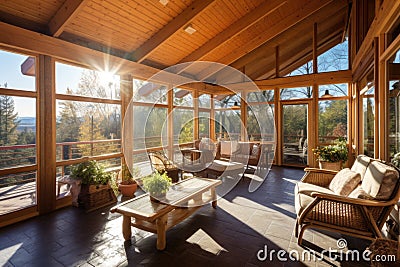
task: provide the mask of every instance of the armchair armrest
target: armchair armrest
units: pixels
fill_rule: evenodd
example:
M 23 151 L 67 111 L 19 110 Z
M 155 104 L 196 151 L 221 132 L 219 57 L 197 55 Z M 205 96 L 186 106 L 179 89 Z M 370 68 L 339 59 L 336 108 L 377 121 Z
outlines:
M 371 200 L 347 197 L 333 194 L 323 193 L 318 192 L 314 192 L 310 194 L 312 197 L 339 202 L 346 204 L 358 205 L 376 207 L 382 207 L 389 206 L 395 203 L 397 201 L 387 201 Z
M 314 168 L 305 168 L 305 174 L 301 180 L 301 182 L 309 183 L 327 188 L 329 184 L 333 178 L 337 173 L 337 171 L 326 170 Z

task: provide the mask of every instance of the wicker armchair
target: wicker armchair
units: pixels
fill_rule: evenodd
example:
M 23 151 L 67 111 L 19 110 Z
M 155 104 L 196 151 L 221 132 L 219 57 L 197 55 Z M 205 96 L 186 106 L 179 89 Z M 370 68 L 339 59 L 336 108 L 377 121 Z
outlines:
M 369 158 L 365 156 L 359 156 L 356 161 L 351 170 L 347 169 L 348 172 L 353 172 L 360 175 L 360 181 L 355 189 L 347 196 L 341 195 L 334 192 L 330 189 L 331 182 L 338 172 L 311 168 L 306 168 L 304 177 L 297 185 L 295 191 L 295 205 L 297 216 L 295 230 L 295 235 L 298 239 L 298 244 L 301 245 L 304 232 L 307 228 L 318 228 L 350 235 L 361 238 L 373 240 L 382 237 L 381 230 L 392 209 L 399 199 L 400 193 L 399 188 L 400 184 L 399 173 L 394 167 L 387 165 L 383 162 Z M 364 187 L 367 192 L 363 191 Z
M 149 154 L 148 155 L 153 171 L 157 171 L 161 173 L 165 172 L 169 175 L 167 176 L 171 178 L 173 183 L 178 182 L 179 178 L 180 169 L 170 160 L 168 159 L 164 153 L 157 151 L 151 151 L 147 153 Z

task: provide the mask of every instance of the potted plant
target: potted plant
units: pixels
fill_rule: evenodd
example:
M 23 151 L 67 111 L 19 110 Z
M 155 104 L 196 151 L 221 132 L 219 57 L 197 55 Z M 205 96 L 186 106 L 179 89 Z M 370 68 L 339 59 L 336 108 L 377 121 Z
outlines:
M 391 162 L 395 167 L 400 168 L 400 152 L 398 153 L 396 153 L 391 160 Z
M 104 170 L 104 167 L 94 160 L 90 160 L 82 162 L 71 168 L 71 178 L 79 180 L 81 182 L 81 186 L 80 191 L 78 196 L 78 200 L 79 206 L 83 206 L 88 212 L 95 209 L 112 203 L 116 201 L 115 193 L 113 192 L 109 183 L 112 178 L 112 175 Z
M 94 160 L 91 160 L 82 162 L 71 168 L 71 178 L 75 179 L 80 180 L 82 185 L 93 186 L 98 188 L 102 185 L 108 185 L 108 183 L 112 177 L 110 173 L 105 172 L 104 167 Z
M 321 169 L 340 170 L 342 167 L 343 162 L 347 161 L 348 157 L 348 150 L 346 140 L 340 139 L 338 143 L 331 145 L 320 147 L 313 149 L 313 152 L 316 156 L 318 162 Z
M 151 175 L 150 176 L 143 179 L 143 188 L 149 193 L 151 200 L 156 201 L 161 198 L 165 197 L 167 192 L 172 184 L 172 180 L 168 177 L 166 172 L 165 172 L 161 174 L 160 173 L 156 171 Z
M 139 177 L 140 173 L 140 172 L 139 168 L 133 168 L 132 172 L 134 173 L 132 175 L 130 171 L 126 164 L 122 164 L 120 175 L 119 174 L 120 181 L 118 185 L 118 191 L 120 191 L 123 196 L 128 197 L 133 197 L 137 189 L 137 184 L 133 176 L 134 175 L 135 177 Z

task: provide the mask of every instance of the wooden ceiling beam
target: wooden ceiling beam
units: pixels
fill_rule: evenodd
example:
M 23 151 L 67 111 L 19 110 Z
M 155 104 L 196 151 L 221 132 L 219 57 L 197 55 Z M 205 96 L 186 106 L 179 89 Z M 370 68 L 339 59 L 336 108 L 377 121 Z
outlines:
M 385 0 L 379 8 L 379 13 L 375 14 L 375 18 L 372 23 L 352 63 L 352 68 L 354 72 L 358 71 L 357 68 L 364 64 L 365 59 L 369 59 L 368 54 L 370 52 L 373 42 L 374 38 L 379 36 L 383 32 L 389 29 L 393 23 L 395 23 L 397 17 L 400 12 L 400 1 L 396 0 Z
M 0 45 L 17 49 L 30 53 L 48 55 L 60 60 L 63 60 L 93 69 L 111 71 L 121 75 L 126 74 L 130 74 L 135 78 L 163 84 L 172 84 L 174 85 L 183 84 L 182 88 L 192 90 L 193 79 L 164 71 L 157 75 L 161 70 L 122 58 L 75 44 L 53 37 L 31 31 L 2 22 L 0 22 Z M 215 92 L 225 92 L 228 90 L 221 86 L 217 86 L 204 84 L 200 92 L 213 94 Z
M 229 65 L 243 56 L 249 51 L 252 51 L 273 38 L 291 27 L 296 24 L 310 16 L 329 4 L 333 2 L 333 5 L 341 5 L 339 6 L 347 5 L 347 1 L 343 0 L 318 0 L 316 1 L 305 1 L 303 7 L 295 12 L 289 14 L 281 20 L 275 22 L 275 24 L 268 25 L 269 30 L 265 32 L 265 34 L 258 36 L 247 42 L 247 46 L 232 52 L 219 59 L 218 62 L 224 64 Z M 204 80 L 212 75 L 218 71 L 207 69 L 205 69 L 196 76 L 200 80 Z
M 285 75 L 303 65 L 312 59 L 312 46 L 308 46 L 311 42 L 311 35 L 309 39 L 303 40 L 302 45 L 299 45 L 298 48 L 290 49 L 281 49 L 280 65 L 279 69 L 281 75 Z M 333 32 L 329 31 L 319 34 L 318 39 L 319 37 L 317 48 L 318 56 L 331 48 L 340 42 L 339 36 L 341 36 L 342 30 L 341 28 L 337 28 L 337 30 Z M 250 65 L 260 65 L 247 74 L 251 79 L 259 79 L 261 76 L 265 79 L 264 75 L 269 74 L 268 77 L 270 78 L 274 77 L 274 67 L 272 64 L 269 69 L 264 65 L 262 60 L 257 60 L 259 61 L 248 64 Z
M 252 26 L 256 23 L 276 10 L 286 3 L 288 1 L 273 0 L 271 1 L 267 1 L 261 4 L 253 11 L 247 14 L 235 22 L 226 29 L 221 32 L 215 36 L 195 51 L 184 58 L 177 64 L 182 63 L 202 60 L 225 42 L 230 40 L 236 36 L 243 32 Z M 190 67 L 190 65 L 188 65 L 179 71 L 179 73 Z
M 277 88 L 291 88 L 300 87 L 311 86 L 315 84 L 320 85 L 331 84 L 346 83 L 350 83 L 352 80 L 352 75 L 351 70 L 344 70 L 340 71 L 321 73 L 296 76 L 282 77 L 270 79 L 254 81 L 258 88 L 262 90 L 267 90 Z M 235 84 L 230 84 L 229 87 L 235 90 L 243 92 L 250 92 L 250 90 L 246 90 L 246 88 L 254 88 L 253 83 L 237 83 Z
M 216 0 L 196 0 L 187 8 L 160 30 L 133 52 L 133 58 L 139 63 L 146 59 L 153 51 L 163 44 L 175 34 L 178 31 L 196 17 L 206 10 Z
M 79 10 L 81 10 L 89 0 L 66 0 L 62 6 L 57 11 L 49 22 L 48 25 L 49 31 L 49 35 L 56 37 L 58 37 L 64 30 L 64 29 L 68 23 L 69 22 L 78 14 Z
M 330 28 L 343 28 L 343 21 L 338 19 L 343 11 L 344 6 L 332 6 L 330 5 L 321 10 L 317 13 L 311 16 L 310 16 L 294 27 L 275 37 L 269 41 L 243 56 L 231 64 L 229 65 L 234 68 L 239 69 L 245 66 L 250 70 L 253 64 L 258 64 L 266 57 L 270 57 L 272 53 L 276 53 L 272 49 L 272 47 L 280 46 L 280 58 L 283 54 L 284 48 L 285 47 L 294 43 L 293 39 L 297 43 L 305 42 L 305 40 L 311 41 L 312 36 L 310 31 L 312 26 L 312 23 L 316 21 L 319 22 L 319 31 L 321 32 L 318 37 L 318 38 L 326 40 L 324 36 L 329 35 L 331 31 L 325 29 Z M 214 76 L 216 81 L 224 83 L 227 76 L 222 75 L 222 73 L 217 73 Z M 328 22 L 331 24 L 336 22 L 335 26 L 331 26 L 325 21 L 328 16 L 332 16 L 332 19 L 337 18 L 332 22 Z M 311 34 L 300 34 L 308 31 Z M 247 74 L 251 72 L 246 72 Z

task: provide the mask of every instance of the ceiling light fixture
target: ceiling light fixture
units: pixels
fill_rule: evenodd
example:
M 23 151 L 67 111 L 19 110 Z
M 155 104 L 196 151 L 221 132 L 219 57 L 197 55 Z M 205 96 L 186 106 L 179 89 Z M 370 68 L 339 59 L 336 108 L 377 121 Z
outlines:
M 194 34 L 192 33 L 196 32 L 196 29 L 193 28 L 191 24 L 187 25 L 184 29 L 184 31 L 190 34 Z
M 165 6 L 168 4 L 169 0 L 159 0 L 160 3 Z
M 321 96 L 321 98 L 327 98 L 332 97 L 334 96 L 330 94 L 328 89 L 326 90 L 325 91 L 324 95 Z

